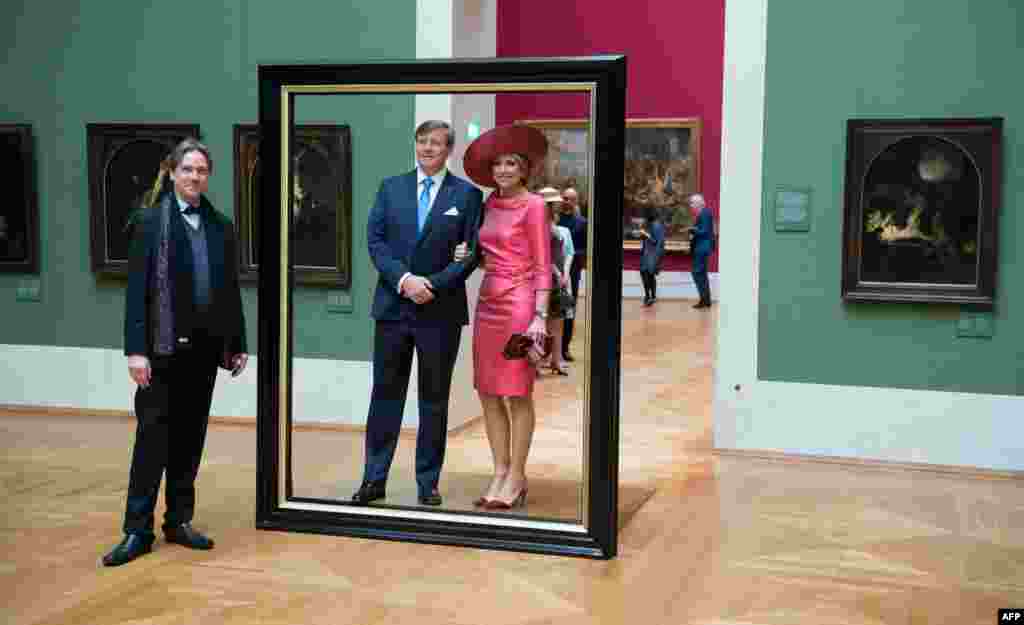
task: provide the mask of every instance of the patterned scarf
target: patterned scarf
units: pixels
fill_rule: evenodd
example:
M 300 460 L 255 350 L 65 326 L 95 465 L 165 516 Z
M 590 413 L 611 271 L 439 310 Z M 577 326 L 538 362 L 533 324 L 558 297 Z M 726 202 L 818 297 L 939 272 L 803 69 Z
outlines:
M 170 239 L 170 219 L 173 193 L 164 194 L 163 201 L 159 204 L 160 222 L 159 242 L 151 289 L 154 296 L 151 300 L 151 313 L 154 351 L 156 355 L 164 356 L 171 355 L 175 349 L 172 303 L 172 292 L 169 274 L 171 252 Z

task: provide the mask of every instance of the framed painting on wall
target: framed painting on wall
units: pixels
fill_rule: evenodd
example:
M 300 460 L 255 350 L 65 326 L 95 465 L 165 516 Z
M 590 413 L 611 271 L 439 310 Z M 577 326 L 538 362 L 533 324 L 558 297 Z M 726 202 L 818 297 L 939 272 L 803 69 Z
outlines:
M 856 119 L 848 121 L 842 295 L 846 301 L 929 302 L 973 304 L 990 307 L 994 302 L 1001 175 L 1002 118 L 976 119 Z
M 701 121 L 696 118 L 667 118 L 663 119 L 627 119 L 625 140 L 623 229 L 624 249 L 641 249 L 641 239 L 634 233 L 642 226 L 647 210 L 654 210 L 666 228 L 666 251 L 689 251 L 688 228 L 694 224 L 687 203 L 689 195 L 700 191 L 700 150 Z M 587 160 L 587 121 L 563 120 L 524 120 L 520 122 L 542 130 L 550 142 L 544 171 L 531 179 L 530 189 L 551 186 L 561 189 L 573 185 L 579 191 L 581 210 L 586 214 L 585 198 L 589 198 L 590 176 L 585 167 Z
M 8 189 L 13 191 L 0 206 L 0 273 L 39 274 L 39 219 L 35 171 L 33 136 L 30 124 L 0 124 L 0 165 L 10 183 Z
M 89 123 L 87 129 L 88 173 L 90 205 L 90 243 L 92 271 L 100 278 L 126 278 L 131 234 L 129 225 L 131 216 L 143 206 L 145 196 L 152 188 L 158 174 L 161 162 L 179 142 L 189 137 L 199 138 L 199 124 L 171 124 Z
M 347 125 L 316 124 L 300 124 L 295 126 L 295 136 L 292 142 L 292 223 L 289 234 L 292 239 L 291 251 L 294 255 L 291 266 L 297 284 L 346 289 L 351 285 L 352 215 L 352 196 L 351 132 Z M 258 280 L 258 266 L 261 216 L 263 212 L 259 192 L 259 177 L 262 169 L 259 159 L 260 128 L 255 124 L 235 124 L 234 129 L 236 219 L 240 256 L 240 275 L 243 280 L 254 281 Z

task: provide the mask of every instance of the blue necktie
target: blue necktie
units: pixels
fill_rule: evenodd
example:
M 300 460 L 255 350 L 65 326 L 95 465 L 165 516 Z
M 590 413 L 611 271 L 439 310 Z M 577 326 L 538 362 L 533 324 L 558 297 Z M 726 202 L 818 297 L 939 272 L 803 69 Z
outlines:
M 433 179 L 428 177 L 423 180 L 423 190 L 419 196 L 418 209 L 418 232 L 422 232 L 426 220 L 429 213 L 430 203 L 430 190 L 433 183 Z

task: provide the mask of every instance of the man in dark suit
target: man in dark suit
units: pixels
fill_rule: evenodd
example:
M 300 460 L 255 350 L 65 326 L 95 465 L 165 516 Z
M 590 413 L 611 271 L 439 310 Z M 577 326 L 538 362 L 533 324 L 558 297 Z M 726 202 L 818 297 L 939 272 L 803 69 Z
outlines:
M 713 216 L 702 195 L 694 193 L 689 199 L 689 206 L 696 221 L 695 226 L 690 229 L 691 236 L 692 274 L 700 298 L 693 308 L 705 308 L 710 307 L 712 302 L 708 274 L 708 263 L 711 255 L 716 245 L 716 239 Z
M 162 528 L 167 541 L 195 549 L 212 549 L 214 542 L 191 527 L 195 503 L 195 481 L 200 463 L 218 365 L 238 376 L 247 364 L 245 329 L 237 270 L 237 251 L 232 223 L 214 209 L 205 195 L 213 164 L 208 148 L 194 139 L 186 139 L 165 159 L 157 188 L 161 189 L 164 173 L 173 181 L 173 190 L 165 190 L 157 203 L 135 217 L 126 297 L 125 346 L 130 376 L 136 384 L 135 411 L 138 422 L 131 467 L 124 522 L 125 538 L 102 559 L 105 566 L 118 566 L 150 551 L 154 540 L 154 511 L 162 475 L 166 475 L 165 496 L 167 507 Z
M 657 210 L 652 207 L 648 207 L 645 212 L 645 227 L 637 231 L 637 235 L 642 237 L 642 243 L 640 265 L 640 272 L 644 289 L 644 295 L 643 306 L 649 306 L 657 301 L 657 279 L 665 249 L 665 228 L 658 218 Z
M 476 268 L 476 260 L 453 261 L 457 245 L 476 241 L 483 194 L 473 185 L 447 171 L 446 163 L 455 139 L 449 125 L 441 121 L 426 121 L 415 130 L 416 170 L 383 180 L 368 219 L 367 233 L 369 254 L 379 274 L 372 310 L 375 324 L 372 395 L 367 421 L 365 450 L 366 458 L 362 484 L 351 500 L 362 505 L 385 497 L 386 480 L 398 441 L 414 349 L 418 360 L 419 423 L 416 444 L 416 479 L 420 504 L 438 506 L 443 501 L 437 488 L 446 448 L 449 392 L 462 329 L 468 322 L 465 279 Z
M 569 187 L 562 192 L 562 212 L 559 218 L 558 225 L 566 227 L 571 235 L 575 252 L 572 258 L 570 269 L 570 283 L 571 291 L 574 301 L 578 301 L 578 296 L 581 273 L 586 264 L 587 258 L 587 219 L 581 216 L 578 201 L 578 194 L 575 188 Z M 574 318 L 568 317 L 564 319 L 562 349 L 562 359 L 568 361 L 573 361 L 570 350 L 574 329 Z

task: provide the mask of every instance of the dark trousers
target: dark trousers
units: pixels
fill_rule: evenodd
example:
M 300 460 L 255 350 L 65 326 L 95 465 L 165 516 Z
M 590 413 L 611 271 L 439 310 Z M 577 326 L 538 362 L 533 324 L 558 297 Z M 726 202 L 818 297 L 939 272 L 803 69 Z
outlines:
M 711 295 L 707 267 L 710 254 L 696 254 L 693 261 L 692 276 L 700 297 L 700 302 L 711 304 Z
M 386 481 L 400 432 L 414 349 L 417 357 L 419 423 L 416 442 L 416 478 L 419 494 L 429 494 L 437 487 L 446 450 L 448 408 L 452 374 L 458 351 L 462 326 L 448 323 L 422 323 L 414 321 L 377 321 L 375 330 L 372 391 L 366 430 L 364 481 Z
M 640 272 L 644 290 L 644 299 L 652 299 L 656 297 L 657 281 L 655 272 L 642 271 Z
M 138 423 L 132 458 L 124 524 L 124 533 L 153 534 L 155 507 L 162 475 L 166 475 L 165 492 L 166 509 L 163 529 L 192 521 L 195 505 L 195 484 L 204 445 L 214 384 L 216 379 L 218 353 L 207 343 L 198 344 L 186 351 L 180 351 L 171 356 L 151 358 L 151 384 L 146 388 L 137 387 L 134 404 Z
M 571 291 L 574 301 L 578 302 L 578 296 L 582 270 L 585 264 L 585 257 L 578 254 L 574 255 L 570 267 L 570 285 Z M 569 348 L 573 337 L 574 325 L 574 318 L 565 318 L 563 326 L 563 335 L 562 348 L 563 356 L 569 353 Z

